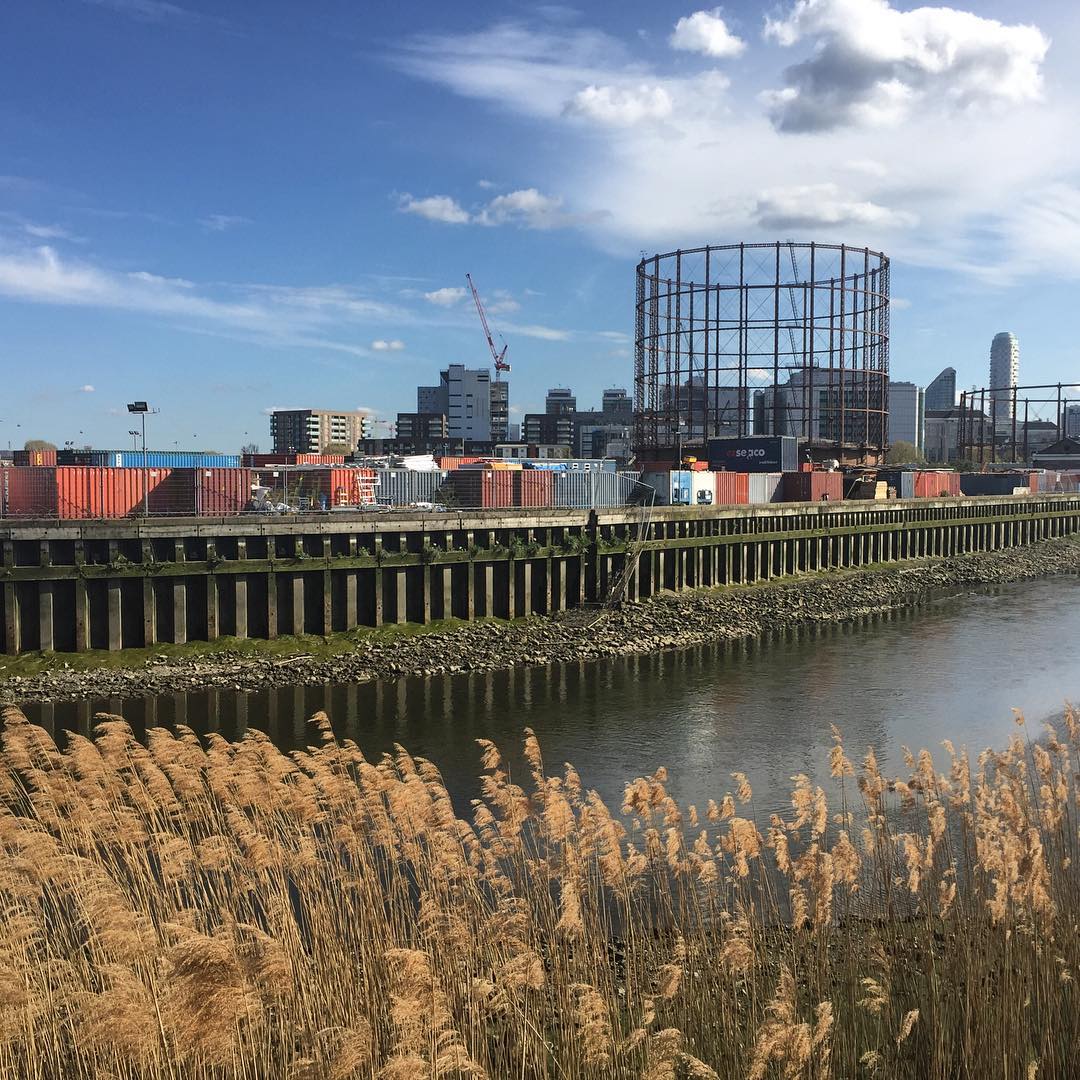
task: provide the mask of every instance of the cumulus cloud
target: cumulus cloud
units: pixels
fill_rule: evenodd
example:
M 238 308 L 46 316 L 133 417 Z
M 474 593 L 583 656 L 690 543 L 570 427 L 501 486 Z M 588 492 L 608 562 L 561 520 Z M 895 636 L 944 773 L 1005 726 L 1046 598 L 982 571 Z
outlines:
M 764 99 L 775 127 L 784 132 L 819 132 L 850 125 L 884 126 L 902 121 L 922 101 L 964 109 L 984 105 L 1018 104 L 1039 99 L 1042 90 L 1041 66 L 1049 47 L 1049 39 L 1035 26 L 1005 23 L 945 7 L 922 7 L 902 13 L 883 0 L 798 0 L 784 17 L 766 20 L 765 37 L 786 48 L 808 38 L 816 42 L 812 57 L 787 69 L 785 87 L 765 94 Z
M 372 350 L 377 352 L 394 351 L 401 351 L 405 349 L 405 343 L 399 339 L 377 339 L 372 341 L 370 346 Z
M 436 290 L 424 293 L 424 299 L 433 304 L 442 307 L 452 307 L 464 300 L 467 294 L 464 287 L 443 287 Z
M 767 229 L 813 228 L 854 225 L 881 228 L 895 228 L 915 225 L 917 219 L 909 213 L 893 210 L 870 201 L 853 198 L 832 183 L 781 187 L 764 190 L 757 201 L 754 215 L 758 224 Z
M 86 384 L 78 388 L 80 393 L 91 393 L 95 392 L 95 386 L 88 384 Z
M 670 93 L 662 86 L 643 83 L 633 87 L 598 86 L 591 85 L 577 92 L 568 102 L 565 110 L 567 115 L 581 117 L 600 124 L 618 127 L 631 126 L 647 120 L 662 120 L 670 116 L 673 110 L 673 102 Z
M 452 197 L 445 195 L 437 195 L 417 199 L 407 193 L 401 197 L 399 208 L 404 212 L 414 214 L 429 220 L 447 224 L 464 224 L 470 222 L 470 214 Z
M 745 42 L 731 33 L 722 17 L 720 7 L 709 10 L 701 10 L 678 20 L 669 39 L 670 46 L 675 49 L 700 53 L 710 57 L 720 59 L 737 57 L 745 50 Z
M 494 198 L 480 211 L 476 218 L 477 223 L 490 226 L 494 225 L 515 224 L 538 229 L 551 228 L 563 223 L 562 198 L 543 195 L 536 187 L 514 191 Z

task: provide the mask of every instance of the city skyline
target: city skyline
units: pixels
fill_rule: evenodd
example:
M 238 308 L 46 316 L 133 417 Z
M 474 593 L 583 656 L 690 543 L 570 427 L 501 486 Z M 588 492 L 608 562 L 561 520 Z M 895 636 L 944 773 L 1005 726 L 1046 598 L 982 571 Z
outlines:
M 582 401 L 599 401 L 604 387 L 632 381 L 633 267 L 641 254 L 704 242 L 786 238 L 866 245 L 888 252 L 893 262 L 892 377 L 925 385 L 945 366 L 955 367 L 961 387 L 984 381 L 986 342 L 1004 322 L 1025 342 L 1024 380 L 1048 383 L 1075 378 L 1064 308 L 1079 272 L 1080 151 L 1068 136 L 1080 83 L 1067 58 L 1080 37 L 1077 15 L 1046 2 L 1025 6 L 1023 20 L 997 1 L 924 9 L 924 27 L 898 4 L 858 0 L 846 21 L 839 0 L 656 10 L 643 4 L 507 10 L 500 5 L 365 10 L 334 0 L 297 11 L 285 2 L 233 3 L 225 16 L 205 0 L 12 0 L 0 49 L 0 134 L 8 151 L 0 180 L 0 350 L 6 373 L 0 444 L 28 437 L 123 445 L 126 399 L 144 397 L 160 409 L 151 433 L 163 445 L 238 445 L 264 429 L 272 407 L 367 408 L 386 418 L 408 406 L 412 388 L 452 363 L 478 368 L 489 358 L 464 275 L 471 271 L 513 366 L 512 420 L 541 409 L 548 385 L 571 382 Z M 922 32 L 956 60 L 929 65 L 915 47 Z M 744 145 L 746 168 L 731 172 L 723 147 Z M 886 35 L 902 56 L 882 57 L 874 43 Z M 1008 169 L 998 163 L 1002 141 L 1013 147 Z M 997 163 L 972 182 L 972 162 Z M 53 70 L 47 94 L 38 73 Z

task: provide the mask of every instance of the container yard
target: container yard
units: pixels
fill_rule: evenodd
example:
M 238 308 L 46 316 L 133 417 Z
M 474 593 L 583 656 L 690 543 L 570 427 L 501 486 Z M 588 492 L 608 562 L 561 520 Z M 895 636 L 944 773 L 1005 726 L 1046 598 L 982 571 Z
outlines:
M 268 514 L 412 509 L 614 508 L 647 501 L 659 506 L 732 506 L 853 499 L 931 499 L 1069 492 L 1080 489 L 1080 473 L 1022 470 L 961 473 L 945 469 L 824 467 L 801 463 L 793 469 L 758 469 L 758 465 L 797 462 L 798 449 L 794 438 L 711 439 L 709 461 L 746 461 L 745 469 L 711 469 L 708 461 L 686 457 L 683 469 L 654 463 L 638 471 L 617 471 L 614 460 L 454 458 L 415 457 L 389 467 L 344 463 L 340 455 L 290 454 L 244 455 L 245 467 L 234 464 L 241 456 L 147 451 L 148 468 L 122 464 L 142 457 L 139 451 L 23 451 L 0 464 L 0 517 L 78 520 L 152 516 L 223 516 L 243 513 Z M 98 464 L 63 464 L 75 455 Z M 161 461 L 202 463 L 162 465 Z

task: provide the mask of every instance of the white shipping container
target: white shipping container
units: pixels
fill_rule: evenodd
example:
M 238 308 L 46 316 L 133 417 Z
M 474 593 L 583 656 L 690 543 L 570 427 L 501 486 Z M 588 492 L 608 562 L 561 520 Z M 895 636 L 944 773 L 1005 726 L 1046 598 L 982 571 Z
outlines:
M 783 473 L 750 473 L 748 477 L 749 504 L 761 504 L 783 502 Z

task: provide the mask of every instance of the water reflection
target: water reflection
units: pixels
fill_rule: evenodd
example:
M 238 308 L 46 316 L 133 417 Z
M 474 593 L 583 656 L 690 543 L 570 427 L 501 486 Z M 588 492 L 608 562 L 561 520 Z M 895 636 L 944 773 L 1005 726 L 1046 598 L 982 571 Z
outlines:
M 1016 585 L 938 600 L 907 611 L 865 617 L 840 626 L 791 630 L 752 642 L 492 673 L 313 687 L 285 686 L 244 694 L 215 690 L 128 701 L 108 700 L 30 708 L 31 717 L 54 731 L 67 728 L 89 734 L 96 711 L 120 713 L 139 731 L 147 726 L 183 724 L 234 739 L 250 726 L 262 728 L 282 747 L 295 749 L 316 740 L 306 721 L 316 710 L 326 710 L 339 733 L 356 740 L 370 758 L 399 744 L 437 763 L 462 811 L 476 794 L 477 738 L 491 738 L 508 750 L 515 773 L 523 767 L 516 751 L 523 727 L 536 729 L 550 771 L 570 760 L 605 799 L 619 803 L 624 782 L 666 764 L 676 797 L 701 805 L 731 789 L 730 772 L 745 770 L 755 790 L 755 810 L 760 817 L 786 805 L 792 775 L 803 771 L 824 783 L 832 722 L 841 727 L 853 759 L 872 744 L 886 766 L 900 770 L 902 745 L 938 747 L 945 736 L 974 750 L 1004 741 L 1011 727 L 1011 708 L 1023 707 L 1033 725 L 1059 713 L 1065 698 L 1080 699 L 1080 658 L 1072 645 L 1080 636 L 1080 580 L 1071 578 Z

